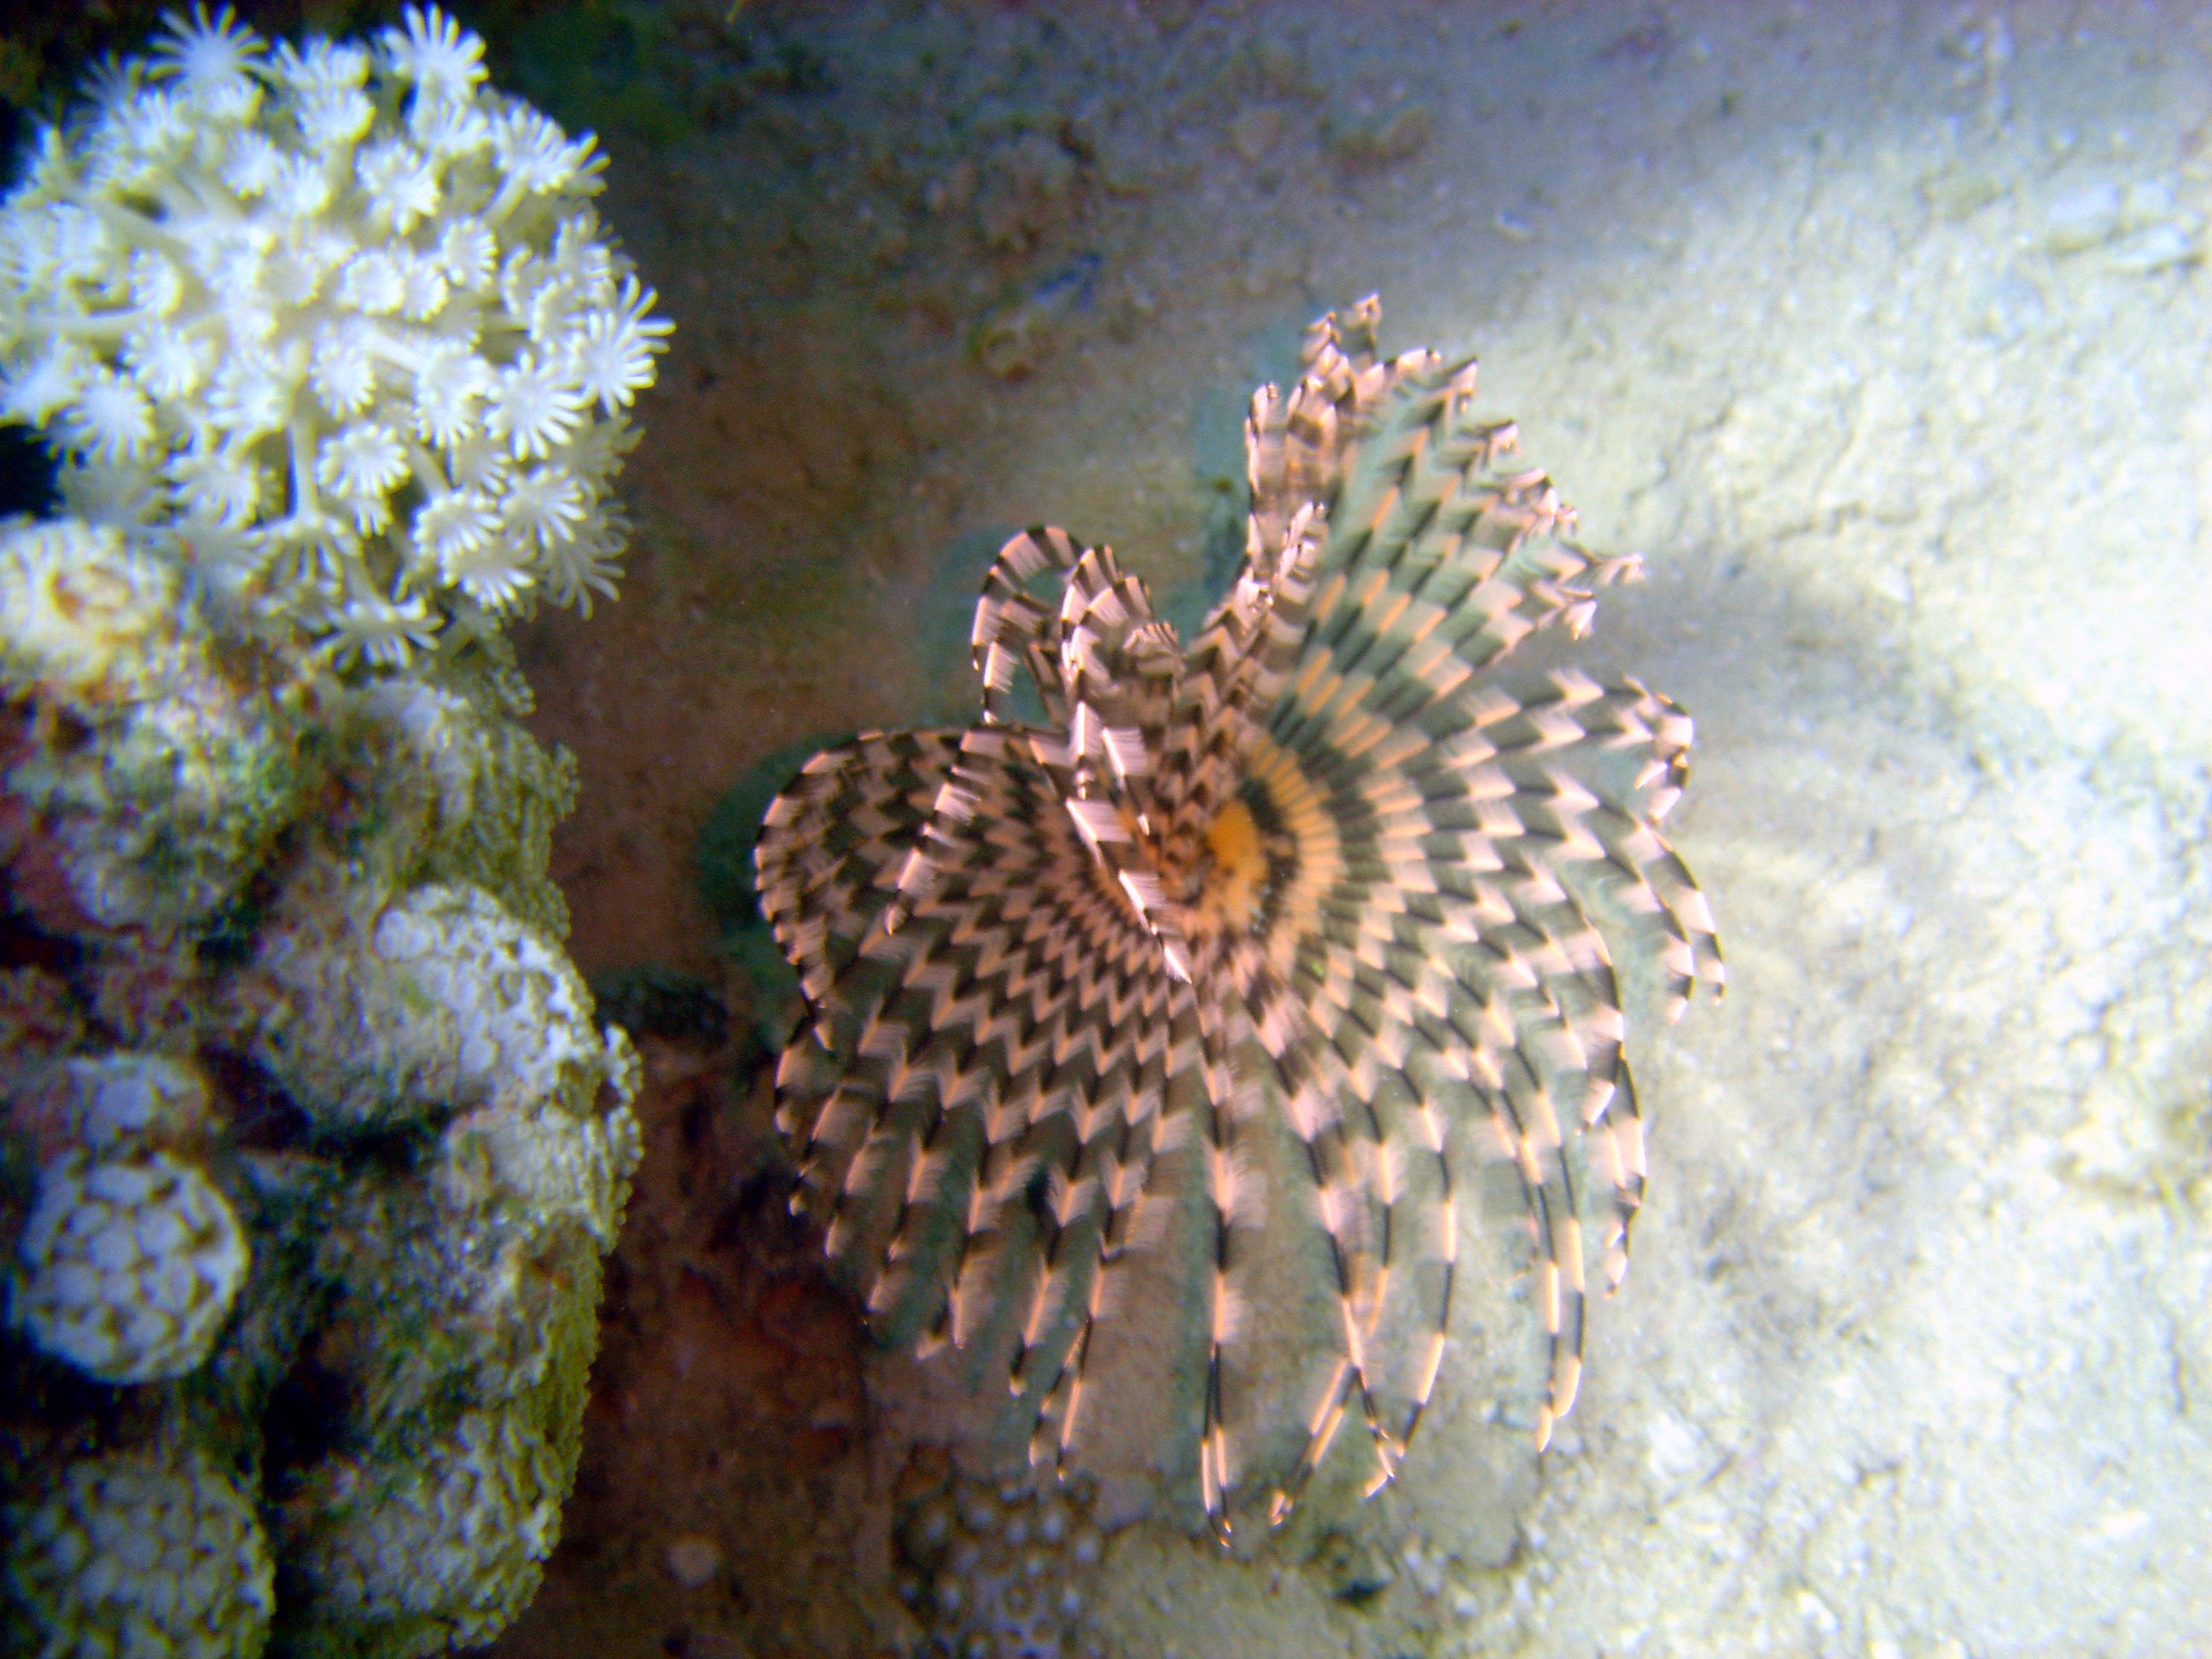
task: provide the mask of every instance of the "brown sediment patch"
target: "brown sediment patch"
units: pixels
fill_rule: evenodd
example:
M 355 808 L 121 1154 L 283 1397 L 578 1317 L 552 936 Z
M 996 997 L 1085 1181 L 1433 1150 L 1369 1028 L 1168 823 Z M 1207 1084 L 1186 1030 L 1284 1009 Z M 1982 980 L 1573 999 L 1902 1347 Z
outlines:
M 854 1310 L 827 1284 L 817 1248 L 791 1220 L 768 1152 L 767 1079 L 735 1077 L 728 1055 L 648 1037 L 641 1042 L 647 1079 L 636 1105 L 647 1142 L 623 1240 L 608 1266 L 601 1352 L 592 1375 L 581 1465 L 543 1592 L 495 1649 L 509 1659 L 553 1659 L 640 1650 L 641 1641 L 692 1659 L 875 1654 L 889 1610 L 888 1502 L 871 1503 L 860 1367 L 863 1335 Z
M 582 806 L 557 841 L 554 872 L 573 900 L 573 952 L 587 970 L 647 961 L 703 968 L 714 933 L 690 888 L 691 843 L 714 798 L 762 756 L 802 736 L 890 717 L 913 700 L 908 645 L 885 617 L 942 528 L 908 507 L 917 453 L 913 424 L 835 309 L 787 318 L 769 340 L 707 325 L 683 331 L 643 417 L 652 434 L 624 475 L 636 527 L 618 599 L 588 617 L 550 613 L 519 636 L 524 668 L 541 698 L 535 729 L 576 751 L 586 786 Z

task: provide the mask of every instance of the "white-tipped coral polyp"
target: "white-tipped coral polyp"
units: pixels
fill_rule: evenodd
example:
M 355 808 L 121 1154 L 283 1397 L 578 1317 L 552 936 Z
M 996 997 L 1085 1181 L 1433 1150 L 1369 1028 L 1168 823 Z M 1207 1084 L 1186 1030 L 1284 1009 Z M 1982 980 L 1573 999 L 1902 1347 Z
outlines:
M 79 515 L 129 531 L 173 523 L 214 599 L 238 615 L 326 642 L 344 659 L 402 667 L 458 613 L 502 617 L 544 597 L 567 605 L 611 592 L 625 537 L 607 492 L 629 439 L 626 412 L 653 377 L 671 328 L 592 211 L 604 158 L 537 110 L 485 87 L 482 41 L 438 8 L 411 8 L 368 48 L 316 38 L 270 48 L 228 10 L 171 17 L 151 57 L 111 71 L 79 117 L 41 138 L 23 179 L 0 205 L 0 417 L 40 427 L 62 454 L 64 495 Z

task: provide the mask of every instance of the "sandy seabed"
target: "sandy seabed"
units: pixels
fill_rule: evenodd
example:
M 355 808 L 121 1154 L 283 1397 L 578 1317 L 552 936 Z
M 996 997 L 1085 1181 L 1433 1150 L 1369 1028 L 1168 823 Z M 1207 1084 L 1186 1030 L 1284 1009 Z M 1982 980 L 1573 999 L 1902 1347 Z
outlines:
M 1109 1548 L 1093 1632 L 1122 1655 L 2189 1654 L 2212 1640 L 2212 319 L 2205 306 L 2212 9 L 2083 4 L 1066 4 L 745 8 L 753 62 L 784 64 L 696 138 L 617 152 L 607 209 L 680 325 L 629 478 L 640 532 L 620 604 L 525 637 L 544 732 L 576 749 L 586 792 L 560 853 L 583 964 L 724 973 L 691 860 L 716 799 L 764 757 L 805 739 L 958 715 L 972 588 L 1000 536 L 1040 520 L 1113 544 L 1170 605 L 1196 609 L 1237 507 L 1239 414 L 1252 384 L 1292 371 L 1299 327 L 1327 307 L 1380 292 L 1387 344 L 1469 351 L 1599 547 L 1642 553 L 1650 580 L 1606 599 L 1586 663 L 1666 690 L 1697 718 L 1693 776 L 1672 833 L 1715 902 L 1735 978 L 1725 1002 L 1637 1029 L 1653 1172 L 1626 1286 L 1597 1310 L 1582 1403 L 1504 1510 L 1480 1405 L 1444 1384 L 1403 1480 L 1351 1520 L 1382 1589 L 1354 1605 L 1322 1569 L 1133 1527 Z M 546 1589 L 502 1654 L 888 1654 L 912 1634 L 888 1589 L 887 1447 L 868 1410 L 861 1335 L 781 1208 L 757 1062 L 652 1042 L 648 1161 L 612 1285 L 582 1479 Z

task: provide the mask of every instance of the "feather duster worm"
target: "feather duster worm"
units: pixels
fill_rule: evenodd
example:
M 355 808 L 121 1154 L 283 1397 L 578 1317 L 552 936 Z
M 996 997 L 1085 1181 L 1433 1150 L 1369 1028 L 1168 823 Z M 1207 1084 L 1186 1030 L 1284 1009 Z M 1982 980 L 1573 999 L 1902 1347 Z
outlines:
M 1040 527 L 1010 540 L 987 578 L 972 634 L 982 716 L 966 731 L 872 733 L 816 757 L 769 811 L 757 857 L 766 915 L 801 977 L 809 1014 L 779 1068 L 780 1117 L 802 1170 L 799 1195 L 888 1341 L 956 1345 L 1004 1382 L 1036 1462 L 1066 1467 L 1115 1435 L 1182 1434 L 1205 1515 L 1222 1534 L 1248 1500 L 1279 1521 L 1348 1419 L 1363 1425 L 1376 1485 L 1394 1473 L 1435 1386 L 1450 1326 L 1463 1189 L 1475 1155 L 1510 1163 L 1533 1232 L 1530 1292 L 1550 1352 L 1538 1444 L 1576 1398 L 1585 1314 L 1585 1200 L 1604 1280 L 1618 1282 L 1644 1183 L 1644 1149 L 1607 927 L 1654 945 L 1669 1017 L 1723 972 L 1707 905 L 1656 826 L 1680 793 L 1690 720 L 1636 682 L 1605 687 L 1571 670 L 1512 678 L 1499 665 L 1533 631 L 1585 629 L 1597 588 L 1634 572 L 1567 541 L 1572 515 L 1541 471 L 1504 469 L 1514 428 L 1472 416 L 1473 368 L 1422 351 L 1378 360 L 1373 301 L 1310 330 L 1298 383 L 1256 393 L 1246 428 L 1252 506 L 1242 573 L 1187 649 L 1110 551 Z M 1115 1340 L 1153 1352 L 1147 1406 L 1095 1411 L 1085 1388 Z M 1026 672 L 1042 714 L 1018 718 L 1017 678 Z

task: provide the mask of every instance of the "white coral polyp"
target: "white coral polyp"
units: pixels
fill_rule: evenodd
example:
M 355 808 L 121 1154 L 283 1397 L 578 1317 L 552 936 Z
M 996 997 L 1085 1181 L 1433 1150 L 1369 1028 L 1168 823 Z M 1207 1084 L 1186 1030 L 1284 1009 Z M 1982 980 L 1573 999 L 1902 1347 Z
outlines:
M 491 390 L 486 419 L 492 435 L 507 441 L 516 459 L 543 459 L 562 444 L 581 422 L 584 399 L 574 383 L 574 372 L 565 364 L 538 362 L 534 352 L 526 349 L 514 362 L 499 374 Z
M 221 550 L 206 586 L 246 619 L 304 628 L 355 659 L 403 666 L 457 611 L 512 611 L 541 592 L 564 605 L 612 590 L 623 532 L 606 494 L 630 437 L 626 410 L 652 380 L 670 327 L 591 210 L 602 163 L 588 135 L 573 139 L 539 112 L 485 86 L 480 40 L 436 7 L 413 7 L 368 50 L 314 38 L 271 49 L 225 10 L 172 18 L 150 60 L 110 72 L 88 117 L 40 136 L 23 182 L 0 204 L 0 416 L 44 428 L 74 466 L 129 473 L 131 486 L 88 493 L 126 532 L 167 521 L 199 527 L 182 544 Z M 456 540 L 443 501 L 468 489 L 468 530 Z
M 79 387 L 74 412 L 65 424 L 65 438 L 72 448 L 95 459 L 110 462 L 138 457 L 154 440 L 153 407 L 129 374 L 96 369 Z

